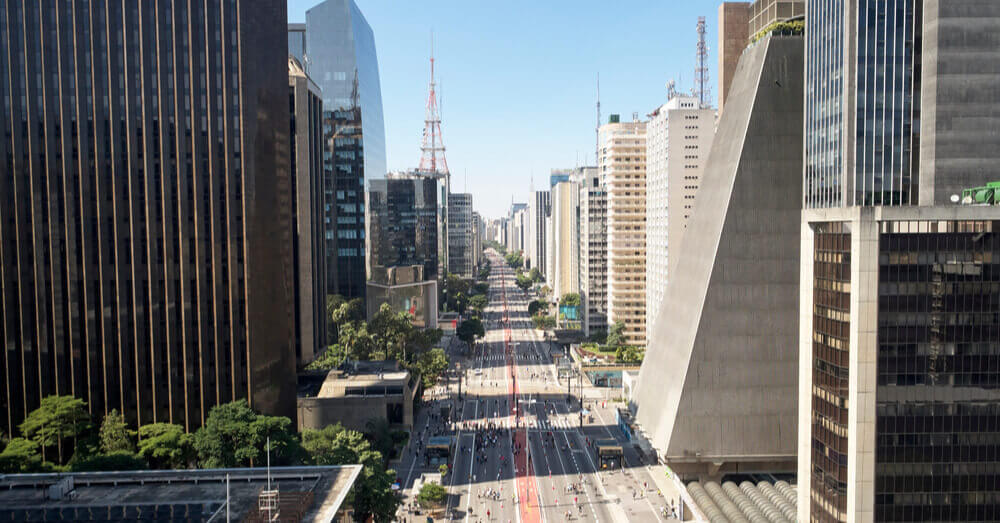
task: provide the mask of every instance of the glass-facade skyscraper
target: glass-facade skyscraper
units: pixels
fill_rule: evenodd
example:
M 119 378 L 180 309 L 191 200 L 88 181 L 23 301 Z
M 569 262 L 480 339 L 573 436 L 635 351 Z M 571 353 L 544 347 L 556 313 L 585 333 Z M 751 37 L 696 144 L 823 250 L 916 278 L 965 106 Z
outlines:
M 230 0 L 138 2 L 121 0 L 61 2 L 0 1 L 0 127 L 0 332 L 4 354 L 0 361 L 0 430 L 14 436 L 19 423 L 48 395 L 72 395 L 84 400 L 96 421 L 115 408 L 134 426 L 166 421 L 193 430 L 201 426 L 213 406 L 242 398 L 262 412 L 295 417 L 289 150 L 289 104 L 285 28 L 286 0 Z
M 808 0 L 806 23 L 806 137 L 804 203 L 807 208 L 837 207 L 843 205 L 907 205 L 916 203 L 919 160 L 921 75 L 921 24 L 922 2 L 915 0 Z
M 383 115 L 377 56 L 373 31 L 353 0 L 327 0 L 306 11 L 305 34 L 303 41 L 301 24 L 290 24 L 288 30 L 289 51 L 305 65 L 306 71 L 321 89 L 324 115 L 324 219 L 328 294 L 338 293 L 350 297 L 364 297 L 366 277 L 366 216 L 365 201 L 366 181 L 385 177 L 386 170 Z M 302 41 L 305 47 L 299 50 Z

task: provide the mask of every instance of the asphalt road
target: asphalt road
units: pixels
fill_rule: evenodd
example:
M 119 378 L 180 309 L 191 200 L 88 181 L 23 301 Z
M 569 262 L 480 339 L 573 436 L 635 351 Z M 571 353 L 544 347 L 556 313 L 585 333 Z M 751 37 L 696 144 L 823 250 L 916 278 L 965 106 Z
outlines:
M 456 441 L 451 471 L 442 481 L 449 489 L 448 510 L 443 520 L 469 522 L 493 521 L 519 523 L 575 521 L 627 522 L 668 521 L 659 514 L 663 504 L 648 474 L 614 423 L 612 406 L 593 401 L 585 402 L 593 417 L 590 421 L 580 415 L 581 383 L 588 388 L 587 381 L 572 377 L 568 396 L 566 378 L 559 382 L 548 345 L 532 327 L 527 311 L 529 297 L 514 285 L 514 273 L 497 257 L 493 257 L 489 304 L 485 312 L 486 336 L 469 355 L 452 359 L 461 364 L 463 377 L 461 401 L 455 379 L 438 389 L 439 403 L 450 403 L 456 411 L 451 426 L 418 417 L 416 435 L 424 439 L 437 432 L 453 435 Z M 595 450 L 587 443 L 603 438 L 615 438 L 626 447 L 625 469 L 597 471 Z M 416 476 L 425 471 L 418 455 L 403 460 L 404 492 L 411 487 Z M 426 517 L 400 513 L 399 520 L 424 521 Z

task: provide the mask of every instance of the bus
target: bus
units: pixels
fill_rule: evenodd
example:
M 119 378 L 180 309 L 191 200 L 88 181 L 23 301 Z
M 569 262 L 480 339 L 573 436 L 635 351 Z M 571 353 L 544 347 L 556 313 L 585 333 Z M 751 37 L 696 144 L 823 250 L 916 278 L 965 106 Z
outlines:
M 595 447 L 598 464 L 599 469 L 609 469 L 620 468 L 624 466 L 623 457 L 623 447 L 616 441 L 609 438 L 604 440 L 599 440 L 595 442 Z
M 449 464 L 454 448 L 454 442 L 452 437 L 448 436 L 434 436 L 429 439 L 426 449 L 426 456 L 425 460 L 428 466 L 438 466 L 442 464 Z

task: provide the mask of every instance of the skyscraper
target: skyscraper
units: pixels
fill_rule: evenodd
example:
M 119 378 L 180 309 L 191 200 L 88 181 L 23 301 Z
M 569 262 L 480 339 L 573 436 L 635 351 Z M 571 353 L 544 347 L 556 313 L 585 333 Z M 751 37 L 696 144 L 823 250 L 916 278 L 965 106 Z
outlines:
M 323 195 L 322 101 L 318 86 L 305 73 L 299 61 L 290 55 L 288 59 L 289 93 L 291 117 L 290 138 L 290 156 L 292 199 L 292 243 L 294 267 L 295 302 L 296 356 L 300 366 L 307 364 L 326 347 L 326 279 L 322 213 Z
M 384 177 L 386 170 L 381 94 L 374 34 L 354 0 L 327 0 L 306 11 L 305 36 L 305 50 L 300 58 L 309 75 L 322 90 L 324 115 L 324 214 L 327 266 L 328 294 L 338 293 L 350 297 L 362 297 L 365 292 L 366 273 L 365 204 L 366 181 Z M 301 31 L 300 24 L 290 24 L 289 41 L 296 40 Z
M 580 282 L 581 306 L 583 317 L 583 330 L 585 335 L 590 336 L 594 331 L 607 331 L 607 194 L 596 167 L 583 167 L 579 169 L 581 174 L 580 203 Z
M 718 74 L 718 102 L 719 114 L 723 111 L 724 105 L 730 91 L 732 81 L 740 56 L 748 44 L 749 36 L 750 2 L 737 2 L 723 1 L 718 8 Z
M 715 109 L 701 106 L 697 96 L 674 96 L 665 104 L 654 110 L 647 125 L 646 176 L 646 315 L 647 333 L 652 332 L 659 308 L 666 291 L 668 278 L 682 250 L 681 242 L 690 217 L 695 212 L 695 198 L 715 133 Z
M 534 191 L 528 205 L 528 230 L 526 246 L 526 263 L 532 268 L 537 268 L 544 278 L 549 276 L 545 274 L 547 262 L 545 218 L 550 214 L 551 200 L 549 190 L 544 191 Z
M 808 0 L 806 48 L 804 211 L 802 216 L 799 405 L 799 519 L 818 521 L 991 521 L 1000 519 L 1000 423 L 1000 290 L 997 285 L 1000 273 L 1000 213 L 995 206 L 951 204 L 951 194 L 1000 178 L 1000 136 L 994 131 L 1000 123 L 1000 76 L 986 72 L 1000 67 L 1000 50 L 993 41 L 1000 32 L 1000 10 L 994 2 L 904 0 L 897 2 Z
M 242 398 L 263 412 L 295 417 L 293 286 L 288 74 L 285 0 L 221 1 L 152 4 L 111 0 L 91 3 L 11 1 L 0 4 L 2 16 L 0 72 L 5 140 L 0 143 L 0 231 L 2 279 L 0 327 L 6 354 L 0 361 L 5 389 L 0 397 L 3 431 L 14 435 L 18 424 L 46 395 L 73 395 L 84 399 L 95 418 L 117 408 L 133 424 L 175 422 L 190 430 L 201 425 L 214 405 Z
M 628 344 L 642 346 L 646 341 L 645 293 L 646 231 L 646 123 L 638 121 L 618 123 L 618 115 L 611 115 L 610 122 L 599 127 L 600 144 L 599 171 L 607 186 L 608 286 L 608 324 L 622 321 L 624 325 L 624 333 Z
M 559 182 L 552 187 L 552 211 L 550 215 L 552 222 L 552 251 L 549 255 L 552 259 L 553 272 L 548 279 L 548 284 L 552 290 L 554 300 L 558 301 L 562 296 L 572 293 L 579 293 L 580 272 L 579 253 L 580 232 L 579 223 L 579 209 L 580 187 L 575 174 L 568 180 Z
M 473 244 L 472 195 L 467 193 L 451 193 L 448 198 L 448 219 L 447 228 L 448 240 L 449 272 L 463 278 L 473 278 L 474 259 Z

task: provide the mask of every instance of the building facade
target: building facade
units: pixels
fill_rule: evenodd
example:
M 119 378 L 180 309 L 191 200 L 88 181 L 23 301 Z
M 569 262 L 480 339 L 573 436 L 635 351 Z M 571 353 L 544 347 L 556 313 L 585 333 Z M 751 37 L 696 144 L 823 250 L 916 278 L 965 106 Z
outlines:
M 580 210 L 580 288 L 584 335 L 589 336 L 593 333 L 607 330 L 607 194 L 596 167 L 581 167 Z
M 305 46 L 302 56 L 295 56 L 306 66 L 306 71 L 321 89 L 324 109 L 324 216 L 326 245 L 328 294 L 341 294 L 348 297 L 364 297 L 366 275 L 366 218 L 365 203 L 366 181 L 385 177 L 386 170 L 382 103 L 374 34 L 354 0 L 327 0 L 306 11 Z M 293 24 L 288 31 L 288 42 L 301 42 L 301 24 Z
M 368 198 L 370 262 L 369 272 L 373 280 L 386 269 L 393 267 L 421 266 L 425 279 L 438 279 L 438 220 L 437 181 L 433 178 L 407 173 L 391 173 L 387 178 L 370 181 Z
M 579 257 L 580 228 L 579 223 L 579 208 L 580 186 L 575 175 L 568 180 L 559 182 L 551 188 L 552 210 L 551 215 L 552 231 L 552 250 L 551 254 L 553 271 L 548 281 L 554 300 L 558 302 L 565 294 L 579 293 L 580 268 Z
M 153 8 L 144 3 L 116 1 L 84 3 L 5 2 L 0 6 L 3 55 L 0 63 L 4 140 L 0 141 L 0 264 L 3 284 L 0 293 L 0 332 L 6 349 L 0 367 L 5 390 L 0 396 L 0 418 L 4 433 L 16 435 L 18 423 L 48 395 L 72 395 L 83 399 L 96 419 L 117 408 L 133 426 L 157 422 L 177 423 L 192 431 L 202 424 L 213 406 L 242 398 L 264 413 L 295 417 L 295 343 L 293 283 L 288 64 L 284 0 L 262 0 L 243 10 L 244 2 L 171 3 Z
M 551 196 L 550 191 L 534 191 L 528 205 L 528 223 L 526 263 L 530 268 L 537 268 L 541 273 L 543 277 L 548 277 L 545 273 L 547 268 L 547 246 L 545 221 L 551 210 Z
M 997 287 L 997 227 L 1000 214 L 993 205 L 955 205 L 950 197 L 1000 177 L 997 99 L 1000 77 L 982 72 L 1000 67 L 1000 48 L 990 41 L 1000 32 L 1000 9 L 992 3 L 903 1 L 892 4 L 855 0 L 833 3 L 808 0 L 806 24 L 806 119 L 800 313 L 798 519 L 818 521 L 988 521 L 1000 518 L 1000 463 L 1000 409 L 995 385 L 1000 379 L 1000 291 Z
M 473 221 L 472 217 L 473 211 L 472 195 L 468 193 L 451 193 L 448 198 L 448 255 L 449 259 L 448 264 L 449 272 L 463 278 L 474 278 Z
M 681 251 L 681 242 L 690 217 L 694 211 L 696 194 L 711 147 L 715 131 L 715 110 L 701 106 L 697 96 L 676 96 L 652 112 L 647 125 L 646 163 L 646 302 L 645 306 L 647 333 L 651 331 L 666 290 L 668 278 Z
M 289 95 L 291 116 L 290 139 L 290 168 L 292 175 L 292 245 L 294 262 L 296 354 L 299 367 L 312 361 L 326 346 L 326 280 L 323 221 L 323 196 L 322 99 L 318 86 L 308 77 L 299 61 L 290 55 L 288 59 Z
M 717 49 L 718 57 L 718 112 L 722 113 L 740 57 L 749 42 L 750 2 L 721 2 L 718 9 L 718 45 Z
M 608 286 L 608 323 L 624 322 L 624 334 L 628 344 L 640 346 L 646 343 L 645 289 L 646 237 L 646 123 L 638 121 L 619 123 L 616 115 L 612 115 L 609 123 L 601 126 L 599 130 L 600 155 L 598 169 L 607 186 Z

